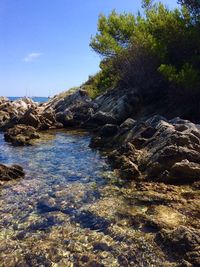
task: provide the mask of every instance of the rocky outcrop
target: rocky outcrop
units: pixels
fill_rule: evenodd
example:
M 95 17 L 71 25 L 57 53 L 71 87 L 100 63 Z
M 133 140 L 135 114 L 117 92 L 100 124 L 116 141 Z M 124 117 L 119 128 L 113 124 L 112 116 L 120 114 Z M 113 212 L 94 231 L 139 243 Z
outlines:
M 5 141 L 9 142 L 16 146 L 31 145 L 32 143 L 31 144 L 32 139 L 37 139 L 40 137 L 35 128 L 31 126 L 28 126 L 20 124 L 18 125 L 17 125 L 12 128 L 8 129 L 4 135 Z
M 24 177 L 25 174 L 22 167 L 18 165 L 7 166 L 2 164 L 0 164 L 0 181 L 9 181 L 15 179 L 21 178 Z
M 9 99 L 5 98 L 1 97 L 3 98 L 0 98 L 0 128 L 8 128 L 18 123 L 19 118 L 20 118 L 24 115 L 27 110 L 32 109 L 36 109 L 38 106 L 38 104 L 34 102 L 30 99 L 29 98 L 25 98 L 14 101 L 10 101 Z
M 139 100 L 136 95 L 136 94 L 127 90 L 112 90 L 108 91 L 104 94 L 92 101 L 87 92 L 80 88 L 76 90 L 71 90 L 65 93 L 58 95 L 51 99 L 48 103 L 44 104 L 47 110 L 51 107 L 55 112 L 56 116 L 56 120 L 63 124 L 65 127 L 76 126 L 80 126 L 85 128 L 89 128 L 93 130 L 107 124 L 119 124 L 132 114 L 133 116 L 133 109 L 137 113 L 139 106 Z
M 57 95 L 44 104 L 40 105 L 27 98 L 24 98 L 20 100 L 10 101 L 6 98 L 1 98 L 0 103 L 0 128 L 4 130 L 12 127 L 17 124 L 22 124 L 32 126 L 40 130 L 44 130 L 54 128 L 81 126 L 81 127 L 93 129 L 98 128 L 107 124 L 119 124 L 132 114 L 138 111 L 139 107 L 139 101 L 135 93 L 120 89 L 110 90 L 93 101 L 88 95 L 86 91 L 81 88 L 74 90 L 70 90 L 64 93 Z
M 138 97 L 136 93 L 133 91 L 122 88 L 116 88 L 106 92 L 94 100 L 97 106 L 97 112 L 102 112 L 113 119 L 119 124 L 121 123 L 129 117 L 131 116 L 135 116 L 140 110 L 140 102 Z M 114 123 L 114 121 L 111 122 L 107 121 L 104 123 Z
M 64 94 L 64 93 L 54 97 L 48 103 L 44 104 L 45 110 L 46 112 L 50 110 L 51 109 L 55 111 L 55 115 L 56 119 L 59 123 L 61 123 L 66 127 L 76 126 L 80 126 L 86 121 L 90 118 L 96 109 L 97 105 L 90 99 L 86 91 L 81 89 L 69 91 Z
M 200 179 L 200 126 L 179 118 L 174 119 L 169 121 L 163 117 L 159 116 L 155 116 L 146 120 L 136 121 L 129 119 L 122 123 L 120 127 L 109 126 L 108 129 L 112 129 L 109 134 L 105 134 L 106 125 L 101 129 L 99 135 L 92 140 L 91 145 L 92 147 L 109 148 L 113 150 L 110 156 L 115 168 L 120 169 L 123 177 L 138 180 L 148 180 L 159 181 L 169 183 L 191 183 Z
M 100 127 L 107 124 L 116 124 L 117 122 L 117 121 L 113 115 L 111 115 L 108 113 L 101 111 L 99 111 L 94 114 L 85 122 L 85 126 L 91 128 L 98 128 L 100 125 Z
M 103 126 L 100 131 L 100 136 L 112 136 L 118 132 L 119 128 L 117 125 L 113 124 L 107 124 Z
M 179 258 L 184 259 L 185 265 L 181 265 L 184 266 L 200 266 L 200 231 L 196 229 L 183 226 L 181 226 L 173 230 L 162 230 L 157 236 L 157 240 L 162 242 L 162 244 L 170 250 L 173 249 L 173 254 L 176 254 L 177 258 Z M 187 263 L 188 265 L 185 264 Z
M 21 124 L 32 126 L 39 130 L 47 130 L 53 128 L 60 128 L 64 126 L 62 125 L 60 125 L 56 120 L 55 113 L 53 109 L 48 109 L 48 111 L 46 111 L 42 108 L 38 108 L 40 109 L 30 109 L 25 112 L 23 116 L 19 119 L 18 123 Z
M 26 125 L 31 126 L 39 130 L 46 130 L 52 128 L 60 128 L 64 126 L 62 125 L 56 121 L 55 111 L 51 108 L 50 107 L 47 111 L 45 105 L 39 105 L 41 104 L 35 102 L 28 98 L 23 98 L 18 100 L 12 101 L 10 101 L 6 98 L 0 98 L 0 129 L 2 130 L 6 130 L 18 124 L 22 124 Z

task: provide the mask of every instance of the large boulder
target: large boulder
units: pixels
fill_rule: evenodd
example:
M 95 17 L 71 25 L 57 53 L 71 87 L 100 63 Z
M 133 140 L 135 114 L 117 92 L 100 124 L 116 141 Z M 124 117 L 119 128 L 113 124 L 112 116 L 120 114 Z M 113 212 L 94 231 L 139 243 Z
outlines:
M 15 179 L 24 177 L 25 174 L 22 167 L 18 165 L 7 166 L 2 164 L 0 164 L 0 181 L 7 181 Z
M 171 174 L 174 176 L 182 178 L 187 177 L 187 179 L 194 179 L 198 180 L 200 176 L 200 164 L 198 163 L 190 162 L 189 160 L 185 159 L 180 162 L 176 162 L 172 167 L 171 170 Z
M 17 125 L 12 128 L 8 129 L 4 135 L 5 141 L 9 142 L 16 146 L 30 145 L 32 144 L 31 141 L 33 139 L 37 139 L 40 137 L 35 128 L 31 126 L 24 125 L 18 124 L 20 125 Z
M 136 121 L 134 119 L 130 118 L 129 118 L 125 120 L 120 126 L 121 129 L 125 129 L 130 130 L 132 127 L 133 129 L 134 124 L 135 126 Z

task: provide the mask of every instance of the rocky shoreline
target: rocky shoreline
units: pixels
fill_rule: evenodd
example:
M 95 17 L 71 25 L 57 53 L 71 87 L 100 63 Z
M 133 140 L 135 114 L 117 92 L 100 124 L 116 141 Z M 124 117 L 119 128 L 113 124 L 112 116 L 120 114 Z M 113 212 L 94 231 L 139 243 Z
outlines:
M 120 90 L 110 90 L 93 101 L 89 98 L 86 92 L 80 88 L 79 90 L 56 96 L 43 105 L 26 98 L 12 102 L 5 98 L 0 98 L 0 129 L 5 132 L 5 141 L 15 145 L 33 145 L 32 140 L 39 137 L 39 132 L 46 130 L 72 127 L 88 129 L 93 135 L 90 147 L 105 150 L 113 167 L 130 186 L 132 197 L 149 205 L 149 210 L 147 214 L 137 214 L 130 216 L 131 226 L 151 229 L 155 234 L 155 240 L 165 253 L 177 258 L 177 266 L 200 266 L 200 260 L 200 199 L 199 195 L 200 185 L 200 125 L 178 118 L 167 118 L 153 113 L 149 110 L 141 110 L 139 100 L 135 94 Z M 6 180 L 15 179 L 24 176 L 23 170 L 18 166 L 7 167 L 1 164 L 0 169 L 0 180 Z

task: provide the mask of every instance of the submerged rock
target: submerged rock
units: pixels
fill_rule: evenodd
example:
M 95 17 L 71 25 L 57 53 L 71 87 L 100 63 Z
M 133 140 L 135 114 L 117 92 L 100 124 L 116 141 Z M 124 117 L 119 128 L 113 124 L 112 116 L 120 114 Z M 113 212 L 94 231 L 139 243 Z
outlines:
M 174 230 L 164 230 L 160 232 L 157 236 L 157 240 L 162 242 L 170 251 L 173 247 L 173 249 L 172 253 L 176 255 L 179 258 L 183 259 L 188 262 L 194 266 L 200 266 L 200 231 L 196 229 L 183 226 L 181 226 Z M 191 265 L 187 265 L 185 266 L 189 266 Z
M 4 136 L 5 140 L 6 141 L 12 143 L 13 145 L 20 146 L 27 145 L 31 145 L 31 140 L 40 138 L 40 137 L 35 128 L 31 126 L 29 126 L 18 124 L 20 125 L 17 125 L 12 128 L 8 129 Z
M 0 165 L 0 181 L 7 181 L 20 178 L 24 177 L 25 174 L 22 167 L 18 165 L 14 165 L 10 166 L 11 167 L 1 164 Z

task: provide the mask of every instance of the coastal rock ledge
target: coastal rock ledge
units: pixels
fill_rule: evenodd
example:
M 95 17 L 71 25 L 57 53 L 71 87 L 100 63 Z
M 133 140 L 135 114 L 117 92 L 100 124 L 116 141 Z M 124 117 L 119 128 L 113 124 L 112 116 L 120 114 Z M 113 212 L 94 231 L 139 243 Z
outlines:
M 113 131 L 113 135 L 101 135 L 102 131 L 105 131 L 105 125 L 101 131 L 100 129 L 100 134 L 94 137 L 91 142 L 91 146 L 106 149 L 112 149 L 109 157 L 115 168 L 120 170 L 122 176 L 129 179 L 161 182 L 170 183 L 190 183 L 200 180 L 200 126 L 179 118 L 175 118 L 171 120 L 167 120 L 166 118 L 156 115 L 146 120 L 135 121 L 128 119 L 130 123 L 126 123 L 126 121 L 120 126 L 118 132 Z

